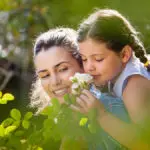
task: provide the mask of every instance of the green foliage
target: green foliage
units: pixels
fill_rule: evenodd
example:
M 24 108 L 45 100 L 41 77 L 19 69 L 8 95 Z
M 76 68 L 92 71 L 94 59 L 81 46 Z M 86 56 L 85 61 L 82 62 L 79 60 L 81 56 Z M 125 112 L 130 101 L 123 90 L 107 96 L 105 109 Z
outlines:
M 28 134 L 30 135 L 31 134 L 26 132 L 28 131 L 27 130 L 30 126 L 30 119 L 32 118 L 33 114 L 32 112 L 28 112 L 23 116 L 19 110 L 14 108 L 10 112 L 10 117 L 7 118 L 1 122 L 0 127 L 0 150 L 2 147 L 9 150 L 13 148 L 14 149 L 18 150 L 20 149 L 24 150 L 26 149 L 24 143 L 26 143 L 27 140 L 23 138 L 27 137 Z M 0 92 L 1 99 L 6 99 L 4 100 L 9 101 L 14 100 L 14 96 L 12 94 L 8 93 L 7 93 L 2 96 L 2 92 Z M 21 148 L 25 147 L 24 148 L 24 149 Z M 1 104 L 3 104 L 2 102 Z
M 88 118 L 84 117 L 83 119 L 82 117 L 79 123 L 80 126 L 85 126 L 87 124 Z
M 5 93 L 2 97 L 2 92 L 0 90 L 0 104 L 7 104 L 8 101 L 13 101 L 14 100 L 14 96 L 12 94 L 8 93 Z
M 51 99 L 52 104 L 44 109 L 39 116 L 36 116 L 37 122 L 34 121 L 34 117 L 32 112 L 27 112 L 23 115 L 19 110 L 14 108 L 10 112 L 10 117 L 6 118 L 5 120 L 1 122 L 0 127 L 0 150 L 3 146 L 6 150 L 12 150 L 10 149 L 19 150 L 42 150 L 53 149 L 55 146 L 55 149 L 59 149 L 60 141 L 66 137 L 62 145 L 65 150 L 74 149 L 87 149 L 87 143 L 94 143 L 94 140 L 98 138 L 95 132 L 99 132 L 99 126 L 98 129 L 94 120 L 93 122 L 95 116 L 95 112 L 93 111 L 86 116 L 80 113 L 72 111 L 68 105 L 64 104 L 60 104 L 56 98 Z M 70 95 L 65 95 L 64 99 L 66 99 L 72 104 L 74 98 Z M 40 117 L 43 117 L 41 122 Z M 58 144 L 57 146 L 54 144 Z

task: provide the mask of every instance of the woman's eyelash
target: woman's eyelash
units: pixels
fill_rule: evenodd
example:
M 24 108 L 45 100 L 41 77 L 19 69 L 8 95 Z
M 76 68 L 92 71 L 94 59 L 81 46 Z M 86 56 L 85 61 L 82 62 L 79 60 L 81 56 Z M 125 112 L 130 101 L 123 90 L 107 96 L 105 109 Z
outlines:
M 45 78 L 50 76 L 49 75 L 49 74 L 42 76 L 41 77 L 41 78 Z
M 68 67 L 63 68 L 59 69 L 60 72 L 68 70 Z

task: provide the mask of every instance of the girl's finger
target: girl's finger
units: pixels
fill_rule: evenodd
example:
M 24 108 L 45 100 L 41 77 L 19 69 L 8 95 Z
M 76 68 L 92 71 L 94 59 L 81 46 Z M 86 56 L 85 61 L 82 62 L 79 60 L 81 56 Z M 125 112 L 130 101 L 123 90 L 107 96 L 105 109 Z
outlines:
M 90 101 L 92 101 L 96 99 L 92 94 L 91 92 L 85 89 L 82 91 L 82 94 L 86 95 Z
M 82 113 L 85 113 L 84 110 L 79 107 L 76 106 L 72 104 L 69 106 L 72 110 Z
M 85 94 L 81 94 L 80 97 L 84 102 L 86 106 L 89 106 L 91 102 L 91 101 Z
M 86 102 L 80 97 L 77 97 L 76 100 L 77 104 L 81 107 L 84 108 L 86 106 Z

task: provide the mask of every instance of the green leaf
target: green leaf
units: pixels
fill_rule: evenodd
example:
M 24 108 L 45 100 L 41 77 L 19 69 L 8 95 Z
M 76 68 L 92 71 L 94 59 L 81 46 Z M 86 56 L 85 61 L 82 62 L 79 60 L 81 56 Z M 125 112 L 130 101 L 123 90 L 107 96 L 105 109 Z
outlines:
M 7 104 L 7 100 L 3 99 L 0 99 L 0 104 Z
M 32 118 L 33 114 L 32 112 L 27 112 L 24 117 L 25 120 L 28 120 Z
M 44 110 L 39 114 L 46 115 L 50 115 L 53 111 L 53 107 L 52 106 L 48 106 L 44 108 Z
M 65 101 L 69 106 L 71 103 L 70 95 L 69 94 L 65 94 L 63 97 Z
M 19 136 L 17 137 L 23 136 L 25 132 L 23 130 L 19 130 L 15 132 L 15 136 Z
M 76 103 L 76 96 L 72 94 L 70 94 L 71 103 L 74 104 Z
M 92 124 L 88 124 L 88 128 L 91 133 L 96 133 L 96 129 L 95 128 Z
M 5 127 L 6 127 L 12 124 L 14 120 L 12 118 L 8 118 L 6 119 L 2 122 L 2 126 Z
M 42 147 L 38 147 L 34 150 L 43 150 L 43 148 Z
M 72 83 L 77 83 L 78 81 L 79 80 L 75 77 L 71 79 Z
M 83 87 L 81 88 L 85 89 L 89 89 L 89 86 L 87 82 L 83 82 Z
M 49 118 L 50 119 L 45 119 L 44 122 L 44 128 L 48 128 L 49 129 L 53 127 L 54 125 L 54 120 L 53 120 Z
M 28 129 L 30 125 L 30 122 L 26 120 L 23 120 L 22 123 L 22 125 L 24 129 Z
M 88 118 L 87 117 L 83 117 L 83 119 L 82 117 L 79 123 L 80 126 L 85 126 L 88 121 Z
M 2 98 L 3 101 L 3 99 L 9 101 L 10 101 L 14 100 L 14 96 L 13 95 L 9 93 L 5 93 Z
M 4 134 L 7 135 L 8 135 L 12 132 L 18 127 L 14 126 L 7 126 L 9 127 L 5 128 L 5 130 Z
M 42 130 L 37 130 L 30 135 L 32 136 L 29 136 L 28 140 L 29 144 L 33 145 L 41 143 L 41 141 L 43 138 L 41 131 Z
M 57 98 L 52 98 L 51 101 L 54 106 L 56 106 L 60 107 L 60 104 Z
M 21 122 L 20 120 L 16 120 L 18 121 L 14 121 L 12 125 L 17 126 L 15 127 L 19 127 Z
M 0 99 L 2 96 L 2 92 L 0 90 Z
M 3 126 L 1 124 L 0 127 L 0 137 L 4 137 L 4 134 L 5 130 Z
M 22 119 L 21 118 L 21 114 L 19 110 L 17 109 L 12 109 L 10 113 L 10 115 L 13 119 L 18 120 Z
M 55 113 L 58 113 L 60 109 L 61 105 L 59 102 L 57 98 L 52 98 L 51 100 Z

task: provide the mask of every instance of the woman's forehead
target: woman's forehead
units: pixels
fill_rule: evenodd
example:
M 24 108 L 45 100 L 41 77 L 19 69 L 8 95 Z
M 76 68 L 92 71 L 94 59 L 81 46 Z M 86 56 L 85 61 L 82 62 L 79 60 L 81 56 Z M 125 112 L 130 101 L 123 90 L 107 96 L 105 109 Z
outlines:
M 71 52 L 70 52 L 64 48 L 60 47 L 53 47 L 45 51 L 44 50 L 39 53 L 35 58 L 35 65 L 38 66 L 52 66 L 50 67 L 58 66 L 58 65 L 66 63 L 67 65 L 67 63 L 71 65 L 71 64 L 75 64 L 73 63 L 78 61 L 72 56 Z

